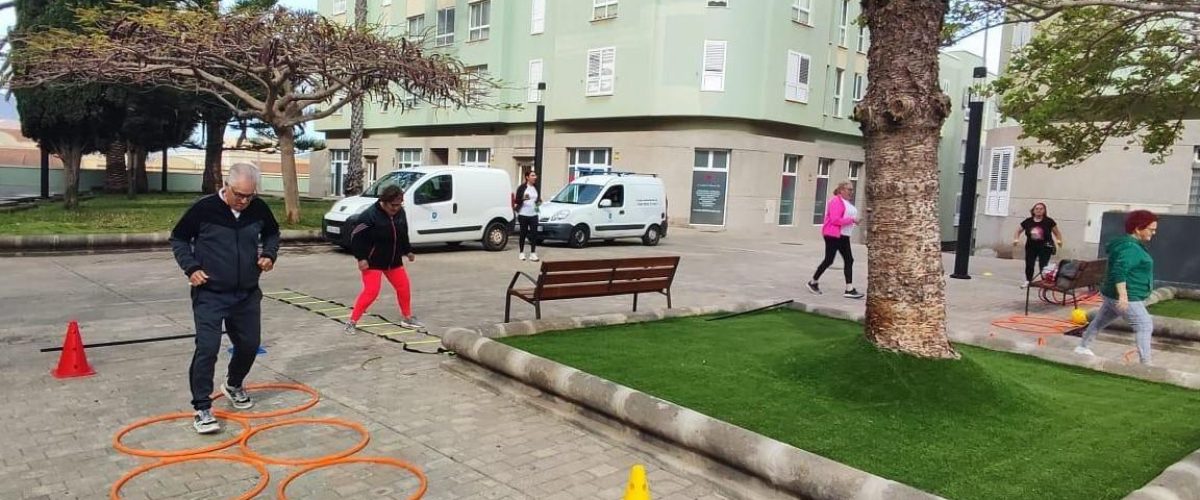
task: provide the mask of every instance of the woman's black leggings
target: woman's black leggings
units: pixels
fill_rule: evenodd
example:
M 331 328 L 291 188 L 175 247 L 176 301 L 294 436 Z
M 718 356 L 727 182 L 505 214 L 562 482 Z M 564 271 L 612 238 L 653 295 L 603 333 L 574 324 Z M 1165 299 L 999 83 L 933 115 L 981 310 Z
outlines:
M 828 236 L 824 236 L 825 246 L 825 257 L 819 266 L 813 277 L 814 282 L 819 280 L 821 276 L 834 261 L 836 254 L 840 253 L 843 259 L 845 280 L 847 284 L 853 283 L 853 272 L 852 268 L 854 260 L 852 254 L 850 240 L 849 236 L 832 237 Z
M 1048 264 L 1052 255 L 1053 249 L 1044 245 L 1039 244 L 1035 246 L 1026 246 L 1025 259 L 1025 273 L 1026 281 L 1033 281 L 1034 277 L 1034 266 L 1036 261 L 1039 274 Z
M 538 216 L 518 216 L 519 226 L 520 224 L 519 251 L 523 253 L 527 238 L 531 247 L 531 252 L 536 253 L 536 243 Z

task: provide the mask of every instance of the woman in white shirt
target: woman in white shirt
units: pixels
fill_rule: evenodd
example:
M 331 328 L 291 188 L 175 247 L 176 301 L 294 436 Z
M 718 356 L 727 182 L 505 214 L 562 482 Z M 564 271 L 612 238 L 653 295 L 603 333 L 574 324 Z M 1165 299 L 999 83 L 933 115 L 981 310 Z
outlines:
M 536 253 L 536 242 L 538 219 L 538 207 L 541 203 L 540 195 L 536 187 L 537 173 L 530 169 L 525 175 L 525 182 L 517 189 L 514 200 L 514 209 L 517 213 L 518 222 L 520 226 L 519 247 L 519 260 L 526 261 L 525 248 L 527 238 L 531 248 L 529 260 L 538 262 L 539 258 Z

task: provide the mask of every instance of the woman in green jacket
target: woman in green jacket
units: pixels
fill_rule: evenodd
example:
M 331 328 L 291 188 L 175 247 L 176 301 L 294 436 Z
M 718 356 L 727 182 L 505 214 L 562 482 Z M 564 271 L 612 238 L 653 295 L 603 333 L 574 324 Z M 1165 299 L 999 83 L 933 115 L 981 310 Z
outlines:
M 1135 331 L 1140 363 L 1150 364 L 1150 343 L 1153 327 L 1152 318 L 1144 302 L 1153 289 L 1153 259 L 1145 248 L 1157 231 L 1157 216 L 1149 211 L 1137 210 L 1128 214 L 1125 221 L 1125 234 L 1106 243 L 1108 258 L 1107 275 L 1101 289 L 1103 304 L 1084 334 L 1080 345 L 1075 349 L 1075 353 L 1090 356 L 1096 355 L 1087 347 L 1100 331 L 1119 317 L 1123 317 Z

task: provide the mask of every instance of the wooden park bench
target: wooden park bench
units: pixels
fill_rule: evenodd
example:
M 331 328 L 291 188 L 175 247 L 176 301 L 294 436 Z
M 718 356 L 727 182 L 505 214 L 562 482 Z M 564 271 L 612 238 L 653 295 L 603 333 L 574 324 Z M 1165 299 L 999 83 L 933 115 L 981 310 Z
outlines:
M 1047 293 L 1054 292 L 1063 294 L 1062 305 L 1065 305 L 1068 296 L 1073 306 L 1078 307 L 1078 296 L 1076 290 L 1083 289 L 1096 290 L 1103 282 L 1106 276 L 1107 268 L 1107 259 L 1091 260 L 1068 260 L 1064 259 L 1059 264 L 1052 281 L 1045 281 L 1042 277 L 1030 283 L 1026 290 L 1025 316 L 1029 314 L 1029 303 L 1032 289 L 1040 289 L 1039 293 L 1045 301 L 1052 303 L 1060 303 L 1047 298 Z
M 671 287 L 680 260 L 679 256 L 664 257 L 649 257 L 561 261 L 543 261 L 537 279 L 523 272 L 515 273 L 508 287 L 505 308 L 505 323 L 510 321 L 511 303 L 513 296 L 534 305 L 536 318 L 541 319 L 541 301 L 624 295 L 633 295 L 633 311 L 637 312 L 638 296 L 645 293 L 659 293 L 666 296 L 667 306 L 671 307 Z M 515 288 L 520 277 L 524 277 L 534 285 L 530 288 Z

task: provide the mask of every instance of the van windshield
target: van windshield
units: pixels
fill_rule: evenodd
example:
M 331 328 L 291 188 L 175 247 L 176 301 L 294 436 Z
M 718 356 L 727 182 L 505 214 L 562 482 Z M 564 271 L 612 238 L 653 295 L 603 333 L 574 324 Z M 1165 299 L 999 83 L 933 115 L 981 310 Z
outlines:
M 378 180 L 363 192 L 363 196 L 378 197 L 383 190 L 389 186 L 394 185 L 398 186 L 405 192 L 418 180 L 425 175 L 423 173 L 411 171 L 397 171 L 389 174 Z
M 572 183 L 564 187 L 555 197 L 552 201 L 556 203 L 573 204 L 579 204 L 584 205 L 593 203 L 602 190 L 603 186 L 592 184 Z

